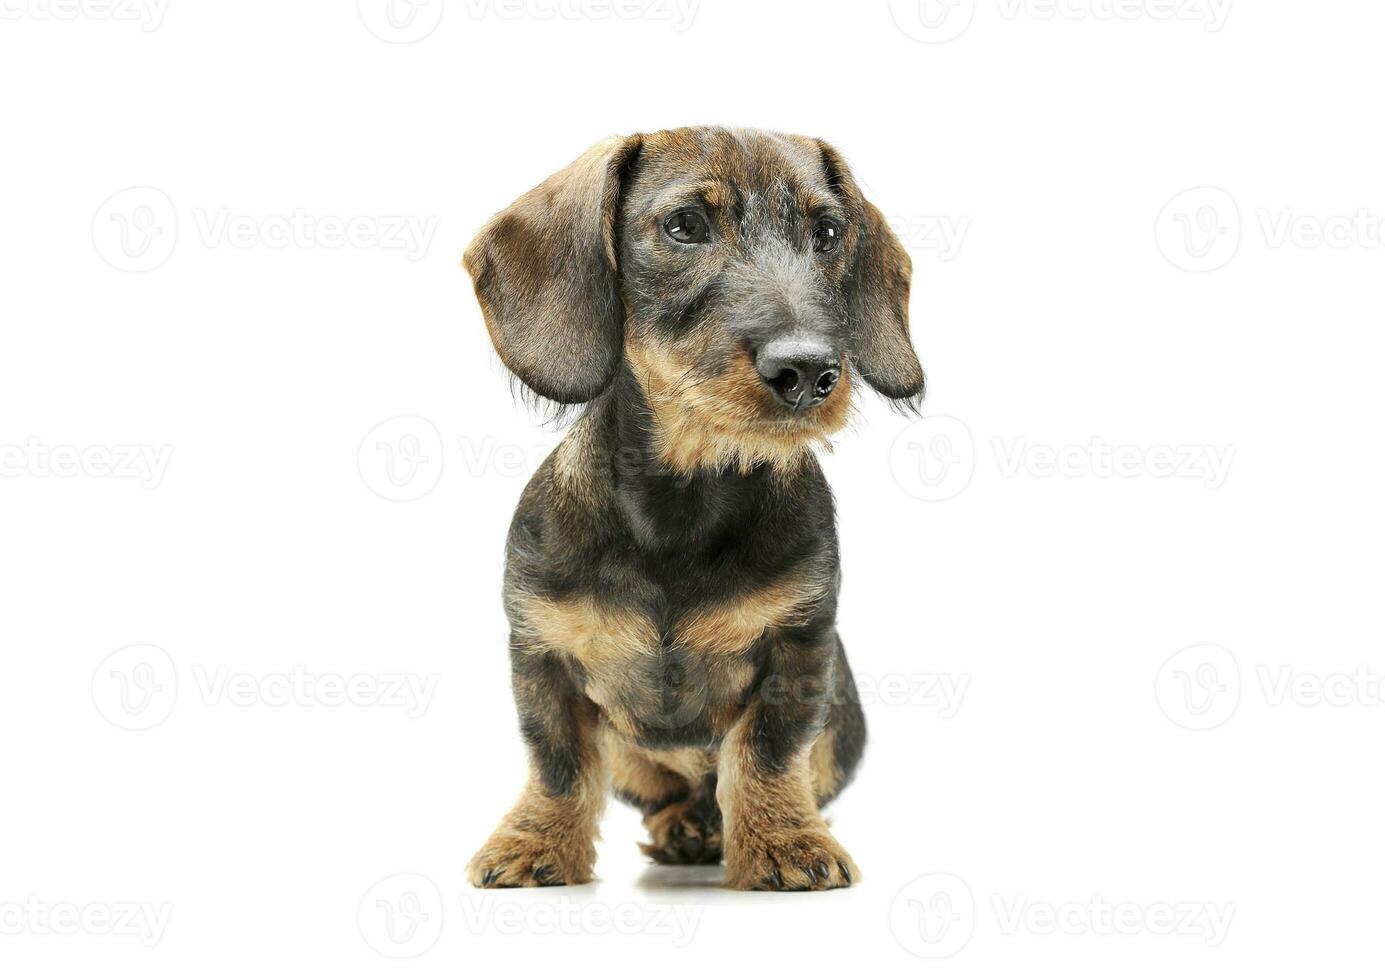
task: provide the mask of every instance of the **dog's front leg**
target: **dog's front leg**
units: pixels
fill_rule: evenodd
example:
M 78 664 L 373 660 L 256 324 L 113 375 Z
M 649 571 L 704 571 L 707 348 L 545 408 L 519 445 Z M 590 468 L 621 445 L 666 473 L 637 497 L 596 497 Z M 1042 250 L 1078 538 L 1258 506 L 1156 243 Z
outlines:
M 853 861 L 829 831 L 816 803 L 810 767 L 811 746 L 824 728 L 830 703 L 833 642 L 828 635 L 797 639 L 777 638 L 770 647 L 768 670 L 743 714 L 723 739 L 719 760 L 717 797 L 723 816 L 723 844 L 727 867 L 726 885 L 733 888 L 761 890 L 817 890 L 849 886 L 861 876 Z
M 516 650 L 513 660 L 513 686 L 523 734 L 529 751 L 530 776 L 519 800 L 467 866 L 471 884 L 481 887 L 509 887 L 577 884 L 591 881 L 595 855 L 594 841 L 606 791 L 605 771 L 600 749 L 597 708 L 576 688 L 566 667 L 551 653 L 529 653 Z

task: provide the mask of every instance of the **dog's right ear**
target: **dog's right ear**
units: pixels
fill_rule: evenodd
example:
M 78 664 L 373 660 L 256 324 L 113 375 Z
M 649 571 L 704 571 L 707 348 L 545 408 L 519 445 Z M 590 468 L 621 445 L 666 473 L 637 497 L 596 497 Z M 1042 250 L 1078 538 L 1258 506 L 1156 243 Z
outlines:
M 534 393 L 564 405 L 590 401 L 610 383 L 621 360 L 624 316 L 617 275 L 616 230 L 622 180 L 639 153 L 641 138 L 635 136 L 609 140 L 597 145 L 494 217 L 465 251 L 464 266 L 470 273 L 491 339 L 504 364 Z
M 848 315 L 852 330 L 850 358 L 858 372 L 871 387 L 887 397 L 916 407 L 925 387 L 925 378 L 910 338 L 908 310 L 912 263 L 909 255 L 879 209 L 866 200 L 841 155 L 827 143 L 818 141 L 828 182 L 845 201 L 857 227 L 848 232 L 847 241 L 856 243 L 851 277 L 847 291 Z

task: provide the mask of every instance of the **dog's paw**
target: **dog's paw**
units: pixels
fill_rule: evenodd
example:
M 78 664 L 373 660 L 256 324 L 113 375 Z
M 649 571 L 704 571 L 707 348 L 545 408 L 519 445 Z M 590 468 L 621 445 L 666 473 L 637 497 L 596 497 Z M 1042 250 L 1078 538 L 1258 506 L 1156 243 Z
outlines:
M 646 817 L 644 821 L 652 841 L 639 844 L 642 851 L 656 863 L 672 865 L 718 864 L 722 857 L 722 828 L 720 812 L 714 798 L 691 798 L 668 806 Z
M 508 831 L 501 829 L 494 834 L 468 864 L 467 875 L 472 886 L 488 888 L 533 887 L 583 884 L 591 881 L 595 857 L 594 847 L 589 843 L 583 846 L 528 832 Z
M 770 890 L 779 891 L 822 890 L 847 887 L 860 880 L 860 872 L 848 854 L 826 830 L 806 829 L 752 835 L 738 843 L 728 857 L 727 887 L 745 890 Z

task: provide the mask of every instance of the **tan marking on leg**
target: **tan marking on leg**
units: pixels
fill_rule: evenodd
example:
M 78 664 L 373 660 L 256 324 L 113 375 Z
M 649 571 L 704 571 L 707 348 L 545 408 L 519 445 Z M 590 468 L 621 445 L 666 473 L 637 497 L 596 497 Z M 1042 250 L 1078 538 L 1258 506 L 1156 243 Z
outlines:
M 823 800 L 833 796 L 842 782 L 843 774 L 837 764 L 835 752 L 836 734 L 829 728 L 822 732 L 814 742 L 810 751 L 809 762 L 810 776 L 815 800 Z
M 598 837 L 598 823 L 607 795 L 607 778 L 594 720 L 583 727 L 577 749 L 582 758 L 580 777 L 567 793 L 556 796 L 548 794 L 533 767 L 519 799 L 467 866 L 468 880 L 476 887 L 523 887 L 583 883 L 591 881 L 595 858 L 594 840 Z
M 720 736 L 728 732 L 744 711 L 746 692 L 755 679 L 756 667 L 747 657 L 721 655 L 711 658 L 713 663 L 710 671 L 709 724 L 713 732 Z
M 604 734 L 604 749 L 616 785 L 658 787 L 666 792 L 646 792 L 637 794 L 652 803 L 676 791 L 690 791 L 717 770 L 717 749 L 688 747 L 669 749 L 653 749 L 638 745 L 618 732 L 607 728 Z
M 649 750 L 631 743 L 612 730 L 606 729 L 604 742 L 614 788 L 628 798 L 644 804 L 643 820 L 651 840 L 638 846 L 656 863 L 680 865 L 714 863 L 720 861 L 722 844 L 720 815 L 714 800 L 707 793 L 708 778 L 716 769 L 716 751 L 699 749 Z M 665 804 L 650 812 L 649 807 Z
M 725 856 L 727 867 L 726 885 L 731 888 L 757 890 L 818 890 L 847 886 L 860 879 L 859 869 L 829 831 L 816 805 L 809 746 L 790 761 L 782 773 L 763 772 L 750 748 L 748 718 L 738 723 L 724 741 L 720 758 L 717 795 L 723 815 Z
M 608 727 L 604 734 L 604 743 L 614 788 L 630 797 L 652 804 L 691 792 L 692 784 L 688 777 L 663 764 L 652 753 L 633 744 Z

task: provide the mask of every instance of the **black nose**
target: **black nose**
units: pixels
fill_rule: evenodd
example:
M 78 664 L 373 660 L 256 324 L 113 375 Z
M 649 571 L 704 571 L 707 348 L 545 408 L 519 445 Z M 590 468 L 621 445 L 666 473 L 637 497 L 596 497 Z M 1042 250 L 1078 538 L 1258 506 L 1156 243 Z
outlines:
M 771 343 L 759 352 L 755 359 L 756 368 L 762 380 L 780 403 L 797 410 L 803 410 L 819 404 L 828 398 L 840 378 L 840 358 L 826 346 L 811 344 L 789 344 Z

